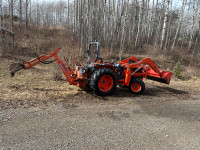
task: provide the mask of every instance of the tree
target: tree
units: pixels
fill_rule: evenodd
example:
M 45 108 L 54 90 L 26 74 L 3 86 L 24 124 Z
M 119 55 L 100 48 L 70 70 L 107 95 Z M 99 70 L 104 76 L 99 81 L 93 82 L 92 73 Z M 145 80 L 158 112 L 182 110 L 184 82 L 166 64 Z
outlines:
M 161 39 L 160 50 L 163 50 L 163 44 L 165 39 L 167 26 L 168 18 L 168 12 L 170 1 L 171 0 L 167 0 L 166 2 L 167 4 L 166 5 L 165 16 L 162 30 Z
M 122 11 L 122 34 L 120 47 L 119 60 L 122 60 L 122 55 L 124 50 L 124 46 L 126 34 L 126 29 L 125 31 L 126 24 L 127 14 L 128 16 L 127 11 L 129 3 L 129 0 L 126 2 L 124 2 L 124 5 Z
M 176 41 L 178 33 L 179 32 L 182 21 L 184 13 L 185 8 L 187 1 L 188 0 L 183 0 L 182 9 L 181 15 L 179 21 L 176 31 L 176 32 L 172 46 L 171 52 L 172 51 L 174 50 L 174 48 Z
M 25 28 L 27 32 L 28 26 L 28 7 L 29 3 L 28 0 L 26 0 L 26 8 L 25 6 L 26 10 L 26 19 Z
M 0 30 L 2 27 L 2 0 L 0 0 Z
M 13 30 L 13 0 L 10 0 L 10 29 Z
M 22 0 L 19 0 L 19 19 L 20 25 L 19 23 L 20 33 L 22 30 Z
M 173 72 L 176 77 L 180 79 L 184 78 L 183 77 L 181 65 L 180 61 L 178 61 L 173 69 Z

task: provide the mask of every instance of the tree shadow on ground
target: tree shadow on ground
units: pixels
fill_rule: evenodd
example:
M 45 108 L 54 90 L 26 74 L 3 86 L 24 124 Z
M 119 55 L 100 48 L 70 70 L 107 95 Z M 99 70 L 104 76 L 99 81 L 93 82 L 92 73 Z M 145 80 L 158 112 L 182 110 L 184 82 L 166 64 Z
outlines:
M 134 94 L 129 92 L 127 88 L 122 88 L 118 87 L 115 92 L 110 96 L 118 97 L 122 97 L 120 98 L 125 97 L 129 98 L 142 97 L 147 97 L 145 96 L 152 97 L 162 97 L 160 96 L 169 97 L 177 96 L 180 95 L 187 96 L 190 94 L 186 91 L 181 90 L 177 89 L 176 89 L 169 87 L 153 86 L 155 87 L 147 88 L 144 92 L 144 93 L 140 95 Z M 109 95 L 108 97 L 110 97 Z
M 87 90 L 86 93 L 88 99 L 97 99 L 101 101 L 102 100 L 104 101 L 117 100 L 117 98 L 147 98 L 151 98 L 151 99 L 155 97 L 175 97 L 180 96 L 184 97 L 189 96 L 189 93 L 185 91 L 176 89 L 170 87 L 166 87 L 154 86 L 155 87 L 147 88 L 144 92 L 144 93 L 140 95 L 134 94 L 129 92 L 127 88 L 125 88 L 117 87 L 116 91 L 111 95 L 105 96 L 100 96 L 96 95 L 91 91 L 93 90 Z M 80 95 L 84 97 L 82 94 Z
M 171 96 L 172 95 L 180 95 L 180 94 L 184 95 L 188 95 L 190 94 L 186 91 L 180 90 L 173 88 L 169 87 L 155 86 L 153 87 L 152 87 L 146 90 L 143 95 L 156 96 L 160 96 L 167 95 Z

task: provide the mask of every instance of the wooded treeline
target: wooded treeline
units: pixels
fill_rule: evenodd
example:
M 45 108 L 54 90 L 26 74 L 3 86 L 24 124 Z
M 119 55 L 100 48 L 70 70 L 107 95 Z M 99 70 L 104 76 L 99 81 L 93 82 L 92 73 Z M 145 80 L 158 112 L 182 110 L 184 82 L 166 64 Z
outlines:
M 123 52 L 137 51 L 142 47 L 146 45 L 151 45 L 155 51 L 162 53 L 171 53 L 176 49 L 178 49 L 194 56 L 195 58 L 199 52 L 200 42 L 200 0 L 181 0 L 176 2 L 173 0 L 99 0 L 65 0 L 50 2 L 44 2 L 40 3 L 36 0 L 3 0 L 1 7 L 1 14 L 10 19 L 10 25 L 6 27 L 13 29 L 13 22 L 17 22 L 21 32 L 28 30 L 31 26 L 46 27 L 59 27 L 72 32 L 73 40 L 80 44 L 80 54 L 86 49 L 87 45 L 90 41 L 99 41 L 103 47 L 110 50 L 109 53 L 118 53 L 120 60 Z

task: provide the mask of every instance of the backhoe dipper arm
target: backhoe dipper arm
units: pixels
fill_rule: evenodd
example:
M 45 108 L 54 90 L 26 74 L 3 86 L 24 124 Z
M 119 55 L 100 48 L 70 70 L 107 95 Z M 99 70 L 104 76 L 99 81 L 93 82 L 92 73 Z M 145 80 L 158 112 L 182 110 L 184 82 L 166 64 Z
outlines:
M 74 80 L 71 76 L 73 73 L 73 72 L 68 63 L 65 57 L 64 56 L 65 63 L 66 61 L 67 67 L 58 56 L 57 54 L 61 49 L 62 48 L 58 48 L 48 55 L 42 55 L 27 62 L 21 63 L 23 64 L 11 64 L 10 69 L 11 67 L 11 72 L 10 72 L 13 77 L 15 73 L 16 72 L 22 69 L 28 69 L 40 63 L 48 64 L 53 62 L 56 61 L 64 74 L 67 80 L 70 84 L 73 84 Z M 53 57 L 56 59 L 52 61 L 45 61 L 51 58 Z M 15 67 L 12 67 L 13 66 Z M 12 69 L 13 68 L 15 69 Z
M 160 76 L 161 78 L 162 76 L 162 74 L 156 65 L 155 62 L 153 62 L 150 58 L 146 58 L 144 59 L 143 59 L 134 63 L 131 64 L 127 66 L 126 76 L 125 81 L 125 85 L 126 85 L 128 86 L 130 82 L 132 74 L 131 68 L 133 68 L 137 65 L 141 66 L 139 65 L 144 65 L 146 64 L 150 66 L 152 70 L 153 68 L 154 72 L 158 73 Z
M 49 59 L 55 56 L 56 54 L 57 56 L 57 54 L 60 50 L 62 48 L 59 48 L 53 51 L 53 52 L 48 55 L 42 55 L 29 61 L 30 62 L 24 62 L 23 64 L 26 70 L 27 69 L 28 69 L 40 63 L 40 62 L 44 62 L 44 61 Z
M 44 60 L 50 59 L 50 58 L 55 56 L 60 50 L 62 48 L 59 48 L 55 50 L 50 54 L 48 55 L 42 55 L 27 62 L 21 63 L 23 64 L 19 63 L 14 63 L 10 65 L 10 73 L 12 77 L 14 76 L 16 72 L 22 69 L 28 69 L 40 63 L 40 62 L 46 64 L 52 63 L 54 61 L 46 61 Z

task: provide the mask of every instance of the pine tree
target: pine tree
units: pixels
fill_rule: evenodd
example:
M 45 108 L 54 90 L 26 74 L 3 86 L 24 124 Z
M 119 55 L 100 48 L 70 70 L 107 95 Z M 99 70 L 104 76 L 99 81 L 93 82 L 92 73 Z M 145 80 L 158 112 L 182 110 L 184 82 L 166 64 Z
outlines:
M 181 63 L 182 62 L 178 61 L 173 69 L 173 72 L 176 77 L 180 79 L 183 79 L 182 68 L 181 67 Z

